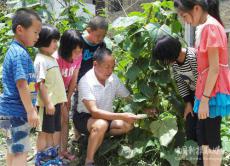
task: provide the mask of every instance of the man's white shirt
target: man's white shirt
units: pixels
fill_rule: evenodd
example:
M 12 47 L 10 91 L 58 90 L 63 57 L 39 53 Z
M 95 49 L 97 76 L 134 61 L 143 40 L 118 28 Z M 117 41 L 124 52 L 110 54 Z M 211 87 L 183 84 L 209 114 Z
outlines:
M 92 100 L 96 102 L 97 109 L 98 108 L 107 111 L 113 112 L 113 102 L 116 96 L 117 97 L 128 97 L 130 93 L 120 81 L 118 77 L 114 74 L 113 74 L 106 80 L 105 85 L 105 86 L 100 83 L 96 77 L 95 72 L 93 67 L 91 70 L 90 70 L 80 79 L 78 87 L 78 105 L 77 110 L 80 114 L 82 112 L 89 113 L 89 112 L 82 101 L 85 99 L 86 100 Z

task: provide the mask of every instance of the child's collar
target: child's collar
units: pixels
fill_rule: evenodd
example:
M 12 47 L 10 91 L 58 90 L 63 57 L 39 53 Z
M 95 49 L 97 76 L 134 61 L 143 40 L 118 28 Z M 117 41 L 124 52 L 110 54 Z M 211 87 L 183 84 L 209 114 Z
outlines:
M 83 40 L 89 45 L 92 46 L 97 46 L 99 44 L 94 44 L 91 42 L 87 40 L 87 38 L 88 32 L 86 31 L 84 31 L 82 35 Z
M 11 42 L 16 44 L 28 52 L 27 48 L 16 39 L 12 39 L 14 40 Z

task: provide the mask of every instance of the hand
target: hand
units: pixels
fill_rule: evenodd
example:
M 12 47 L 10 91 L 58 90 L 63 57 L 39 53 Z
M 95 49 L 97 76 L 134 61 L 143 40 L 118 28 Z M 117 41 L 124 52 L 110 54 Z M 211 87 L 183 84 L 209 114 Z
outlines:
M 35 108 L 32 109 L 34 110 L 29 111 L 27 114 L 27 116 L 28 122 L 32 129 L 33 128 L 40 126 L 39 125 L 39 118 L 37 112 Z
M 200 103 L 199 110 L 198 111 L 198 115 L 199 119 L 207 119 L 205 118 L 209 117 L 209 102 L 208 104 L 209 101 L 210 100 L 204 97 L 202 97 Z
M 125 121 L 130 124 L 134 123 L 135 121 L 139 119 L 138 116 L 132 113 L 123 113 L 124 118 L 122 119 Z
M 194 117 L 192 104 L 189 102 L 187 102 L 185 106 L 184 115 L 184 120 L 186 120 L 187 115 L 191 113 L 192 117 Z
M 53 104 L 52 103 L 48 103 L 46 106 L 46 114 L 49 115 L 54 115 L 55 111 L 55 108 Z

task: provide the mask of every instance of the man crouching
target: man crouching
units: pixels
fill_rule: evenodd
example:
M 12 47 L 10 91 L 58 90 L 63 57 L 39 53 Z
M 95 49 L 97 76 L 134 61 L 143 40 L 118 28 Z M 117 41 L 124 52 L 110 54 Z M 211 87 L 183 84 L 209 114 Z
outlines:
M 113 102 L 116 97 L 120 97 L 129 98 L 129 92 L 121 82 L 117 76 L 113 72 L 115 64 L 115 60 L 110 50 L 105 48 L 98 48 L 94 54 L 94 59 L 93 68 L 84 75 L 79 82 L 78 91 L 79 91 L 77 112 L 76 110 L 73 119 L 75 127 L 80 133 L 87 134 L 89 135 L 88 140 L 87 156 L 86 157 L 85 166 L 94 166 L 94 156 L 97 150 L 100 146 L 104 138 L 105 133 L 108 132 L 112 135 L 120 135 L 128 132 L 133 128 L 133 124 L 139 117 L 134 114 L 130 113 L 113 113 Z

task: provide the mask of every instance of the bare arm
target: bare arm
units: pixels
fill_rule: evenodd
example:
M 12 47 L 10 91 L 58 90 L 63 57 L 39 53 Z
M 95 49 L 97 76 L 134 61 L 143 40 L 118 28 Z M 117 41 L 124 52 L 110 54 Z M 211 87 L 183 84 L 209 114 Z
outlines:
M 203 95 L 201 99 L 201 103 L 199 109 L 199 118 L 202 119 L 206 119 L 209 115 L 209 108 L 208 106 L 209 98 L 204 96 L 211 96 L 212 91 L 214 87 L 215 86 L 219 71 L 219 55 L 218 48 L 208 48 L 208 57 L 209 67 L 207 79 L 206 81 L 204 90 Z
M 73 75 L 69 85 L 67 97 L 68 103 L 67 105 L 68 109 L 69 110 L 71 102 L 71 97 L 73 93 L 74 92 L 77 85 L 76 84 L 78 76 L 79 70 L 80 69 L 75 69 L 73 73 Z
M 79 69 L 75 69 L 71 80 L 70 83 L 68 90 L 68 93 L 67 98 L 70 99 L 76 87 L 77 77 L 78 77 Z
M 205 85 L 204 91 L 203 94 L 209 96 L 210 96 L 212 91 L 214 87 L 215 86 L 219 71 L 219 53 L 218 48 L 210 48 L 208 49 L 208 53 L 209 69 L 207 79 Z
M 107 111 L 100 109 L 97 108 L 96 103 L 95 101 L 91 100 L 85 100 L 84 98 L 83 102 L 87 109 L 91 114 L 93 118 L 98 119 L 115 120 L 123 120 L 129 123 L 131 123 L 136 122 L 134 121 L 138 119 L 138 117 L 137 116 L 131 113 L 115 113 Z
M 42 101 L 43 101 L 46 108 L 46 114 L 51 115 L 53 115 L 55 111 L 54 105 L 52 103 L 49 96 L 48 95 L 48 91 L 46 86 L 45 85 L 45 80 L 42 80 L 39 84 L 39 88 L 41 96 Z
M 17 81 L 16 85 L 19 92 L 20 97 L 27 113 L 28 122 L 31 127 L 37 127 L 39 124 L 38 116 L 35 108 L 32 103 L 31 96 L 28 84 L 26 80 L 22 79 L 21 79 Z

